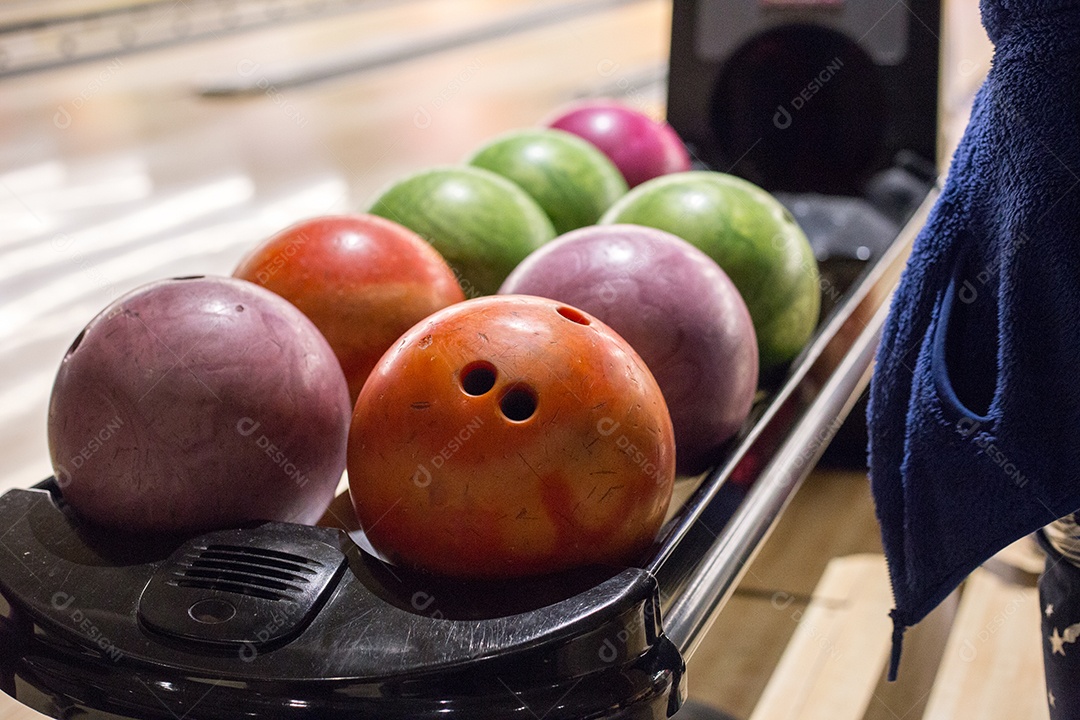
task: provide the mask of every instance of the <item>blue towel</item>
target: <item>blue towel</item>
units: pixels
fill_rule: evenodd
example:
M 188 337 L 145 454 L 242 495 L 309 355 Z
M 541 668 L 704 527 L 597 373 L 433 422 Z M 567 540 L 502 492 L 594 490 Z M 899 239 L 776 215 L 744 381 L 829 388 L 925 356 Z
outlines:
M 903 632 L 928 614 L 976 567 L 1005 546 L 1080 506 L 1080 0 L 981 0 L 983 23 L 996 47 L 992 68 L 977 96 L 969 125 L 955 155 L 939 200 L 919 236 L 892 303 L 877 356 L 868 412 L 871 484 L 895 597 L 891 679 L 895 679 Z

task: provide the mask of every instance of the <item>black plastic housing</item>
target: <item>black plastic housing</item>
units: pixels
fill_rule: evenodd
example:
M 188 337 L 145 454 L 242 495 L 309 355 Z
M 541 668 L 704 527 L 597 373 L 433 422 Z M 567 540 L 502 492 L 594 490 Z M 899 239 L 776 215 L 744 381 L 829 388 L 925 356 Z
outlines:
M 903 153 L 920 158 L 932 168 L 936 160 L 940 18 L 939 0 L 912 0 L 894 5 L 876 0 L 674 0 L 667 109 L 669 122 L 703 162 L 714 169 L 739 175 L 769 190 L 861 196 L 874 174 L 893 166 Z
M 0 523 L 8 552 L 0 553 L 0 689 L 52 717 L 230 720 L 240 717 L 377 719 L 524 717 L 530 712 L 551 719 L 611 718 L 660 719 L 675 713 L 685 695 L 680 652 L 661 634 L 657 583 L 640 569 L 597 568 L 524 582 L 459 585 L 386 567 L 357 547 L 346 533 L 332 529 L 269 523 L 187 539 L 122 537 L 84 526 L 62 509 L 54 482 L 38 490 L 13 490 L 0 497 Z M 211 568 L 209 583 L 199 588 L 174 584 L 212 546 L 217 554 L 283 561 L 260 565 L 282 575 L 281 564 L 312 567 L 310 587 L 286 601 L 266 597 L 263 580 L 230 566 Z M 218 631 L 199 635 L 197 616 Z

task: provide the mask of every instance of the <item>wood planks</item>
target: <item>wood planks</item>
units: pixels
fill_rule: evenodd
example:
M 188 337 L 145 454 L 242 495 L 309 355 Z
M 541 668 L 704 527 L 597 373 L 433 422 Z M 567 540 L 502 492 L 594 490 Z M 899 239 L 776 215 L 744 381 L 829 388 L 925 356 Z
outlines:
M 857 555 L 831 561 L 750 720 L 864 720 L 888 660 L 891 628 L 887 614 L 892 602 L 883 556 Z M 1048 718 L 1041 651 L 1040 613 L 1037 589 L 1029 582 L 1015 583 L 980 567 L 967 579 L 922 720 L 954 720 L 958 718 L 1004 720 Z
M 883 556 L 865 554 L 839 558 L 830 562 L 808 606 L 799 619 L 799 625 L 750 720 L 862 720 L 889 654 L 891 627 L 888 615 L 892 600 Z

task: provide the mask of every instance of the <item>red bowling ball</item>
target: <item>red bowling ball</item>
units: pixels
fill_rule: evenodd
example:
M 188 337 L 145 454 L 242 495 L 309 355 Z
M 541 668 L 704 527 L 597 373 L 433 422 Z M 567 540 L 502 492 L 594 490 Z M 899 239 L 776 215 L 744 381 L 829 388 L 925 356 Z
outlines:
M 426 316 L 465 297 L 450 267 L 434 248 L 409 229 L 374 214 L 315 217 L 293 225 L 256 246 L 239 264 L 233 276 L 259 284 L 286 299 L 302 311 L 321 331 L 336 354 L 348 381 L 351 398 L 354 402 L 373 366 L 398 337 Z
M 741 428 L 751 408 L 758 380 L 758 354 L 753 325 L 743 299 L 723 270 L 705 254 L 678 237 L 659 230 L 632 225 L 591 226 L 564 235 L 530 255 L 505 281 L 500 293 L 536 295 L 555 299 L 585 310 L 611 327 L 636 350 L 651 370 L 667 401 L 674 428 L 679 472 L 698 473 L 717 459 L 721 446 Z

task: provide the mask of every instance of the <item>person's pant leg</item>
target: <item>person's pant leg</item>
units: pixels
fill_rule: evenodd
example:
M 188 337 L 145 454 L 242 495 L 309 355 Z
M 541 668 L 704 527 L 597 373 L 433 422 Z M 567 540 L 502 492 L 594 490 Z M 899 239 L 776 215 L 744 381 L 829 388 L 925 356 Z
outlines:
M 1042 617 L 1042 643 L 1048 703 L 1052 720 L 1080 720 L 1080 627 L 1080 569 L 1059 553 L 1040 531 L 1039 540 L 1047 554 L 1046 567 L 1039 581 L 1040 608 Z

